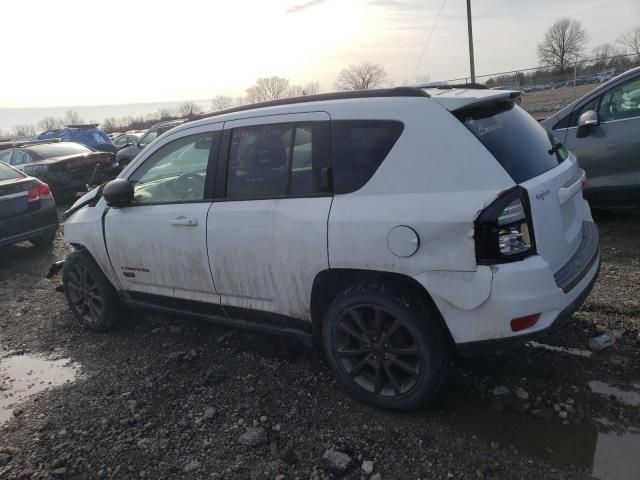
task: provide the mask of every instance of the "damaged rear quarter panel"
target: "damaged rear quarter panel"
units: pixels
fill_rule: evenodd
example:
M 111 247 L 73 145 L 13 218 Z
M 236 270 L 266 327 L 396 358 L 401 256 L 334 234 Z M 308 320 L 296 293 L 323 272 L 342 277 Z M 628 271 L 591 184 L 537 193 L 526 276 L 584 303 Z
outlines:
M 352 118 L 385 118 L 403 122 L 405 130 L 371 179 L 360 189 L 353 193 L 335 196 L 330 215 L 328 239 L 330 267 L 367 269 L 393 272 L 419 278 L 432 296 L 439 296 L 459 308 L 473 308 L 488 298 L 491 287 L 491 270 L 477 267 L 475 256 L 474 221 L 481 210 L 494 200 L 501 191 L 514 186 L 514 182 L 494 158 L 457 118 L 432 99 L 387 102 L 383 100 L 368 102 L 362 112 L 336 110 L 331 112 L 332 119 Z M 406 259 L 395 255 L 387 247 L 387 236 L 392 229 L 400 224 L 411 228 L 419 235 L 419 249 Z M 398 102 L 407 103 L 398 108 Z

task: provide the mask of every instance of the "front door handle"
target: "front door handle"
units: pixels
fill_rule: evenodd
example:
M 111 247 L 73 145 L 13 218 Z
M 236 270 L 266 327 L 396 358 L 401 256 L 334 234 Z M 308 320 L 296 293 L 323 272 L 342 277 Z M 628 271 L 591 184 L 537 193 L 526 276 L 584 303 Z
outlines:
M 171 220 L 171 225 L 178 226 L 197 226 L 199 221 L 195 218 L 188 218 L 183 216 L 179 216 Z

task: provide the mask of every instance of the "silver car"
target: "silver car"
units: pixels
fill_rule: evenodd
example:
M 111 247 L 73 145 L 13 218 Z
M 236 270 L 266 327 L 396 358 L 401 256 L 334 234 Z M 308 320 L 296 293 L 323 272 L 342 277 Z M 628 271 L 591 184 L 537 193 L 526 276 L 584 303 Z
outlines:
M 542 122 L 543 126 L 560 142 L 577 156 L 581 167 L 586 171 L 588 181 L 585 196 L 593 206 L 640 206 L 640 66 L 626 72 L 610 80 Z

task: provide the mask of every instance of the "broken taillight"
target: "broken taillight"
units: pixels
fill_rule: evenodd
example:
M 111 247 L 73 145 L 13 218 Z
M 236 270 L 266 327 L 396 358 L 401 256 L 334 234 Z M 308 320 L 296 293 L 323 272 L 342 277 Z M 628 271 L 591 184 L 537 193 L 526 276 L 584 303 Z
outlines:
M 49 186 L 45 183 L 36 180 L 37 185 L 34 187 L 28 190 L 28 202 L 36 201 L 42 199 L 53 199 L 52 194 Z

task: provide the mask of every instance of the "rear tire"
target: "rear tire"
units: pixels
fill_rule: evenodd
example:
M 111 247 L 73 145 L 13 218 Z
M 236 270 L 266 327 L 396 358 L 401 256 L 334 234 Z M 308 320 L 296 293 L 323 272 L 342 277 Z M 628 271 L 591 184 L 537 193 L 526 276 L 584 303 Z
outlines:
M 49 246 L 53 244 L 55 240 L 57 231 L 46 233 L 34 238 L 28 240 L 35 246 Z
M 116 291 L 90 255 L 82 251 L 75 251 L 69 255 L 65 261 L 62 274 L 65 296 L 72 312 L 78 321 L 88 329 L 97 332 L 104 332 L 112 329 L 117 325 L 120 312 L 120 301 Z
M 451 349 L 437 310 L 420 296 L 401 286 L 382 284 L 360 284 L 345 291 L 334 300 L 326 314 L 322 327 L 323 347 L 329 363 L 340 380 L 358 399 L 380 408 L 402 410 L 411 410 L 419 408 L 431 400 L 444 380 L 449 365 Z

